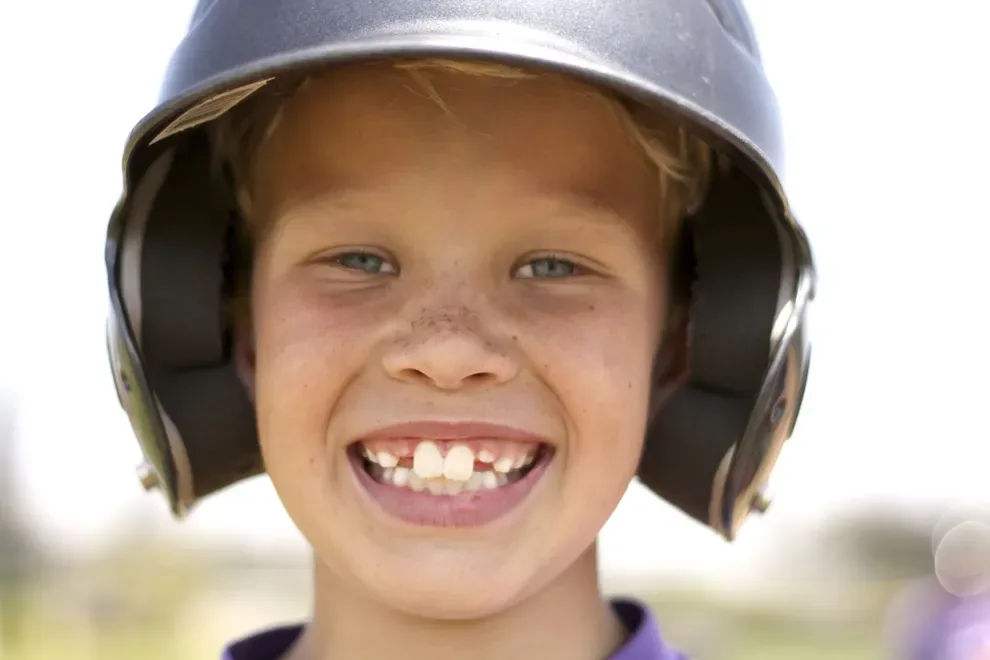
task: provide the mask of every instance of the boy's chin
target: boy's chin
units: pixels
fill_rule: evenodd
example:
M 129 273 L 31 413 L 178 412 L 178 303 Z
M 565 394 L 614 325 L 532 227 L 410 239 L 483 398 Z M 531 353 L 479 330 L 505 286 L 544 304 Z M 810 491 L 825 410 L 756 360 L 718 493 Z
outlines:
M 443 582 L 429 585 L 413 584 L 392 587 L 379 594 L 379 599 L 389 607 L 414 617 L 436 620 L 475 620 L 493 617 L 509 609 L 524 598 L 528 591 L 517 587 L 499 588 L 486 581 L 468 581 L 449 578 Z
M 465 620 L 492 617 L 523 600 L 543 586 L 542 572 L 535 567 L 510 567 L 505 563 L 493 562 L 488 566 L 477 557 L 467 558 L 461 561 L 446 555 L 442 561 L 399 561 L 390 566 L 386 563 L 379 564 L 363 575 L 364 587 L 373 592 L 375 599 L 392 608 L 416 617 L 445 620 Z

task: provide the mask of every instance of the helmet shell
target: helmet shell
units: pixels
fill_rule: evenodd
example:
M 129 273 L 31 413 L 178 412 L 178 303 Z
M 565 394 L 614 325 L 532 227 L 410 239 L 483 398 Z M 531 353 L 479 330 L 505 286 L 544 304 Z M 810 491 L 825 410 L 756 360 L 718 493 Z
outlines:
M 745 10 L 738 0 L 285 0 L 274 1 L 199 0 L 186 35 L 170 60 L 157 106 L 132 130 L 124 155 L 125 187 L 109 225 L 106 255 L 112 309 L 108 329 L 110 359 L 120 398 L 147 459 L 142 480 L 164 490 L 176 515 L 183 515 L 197 500 L 262 470 L 253 414 L 230 360 L 230 330 L 224 319 L 230 228 L 238 219 L 228 191 L 218 191 L 208 175 L 202 126 L 266 85 L 334 64 L 366 59 L 434 57 L 489 60 L 561 72 L 610 89 L 686 123 L 715 149 L 722 164 L 704 208 L 687 221 L 695 272 L 692 307 L 691 380 L 650 419 L 640 477 L 651 489 L 695 518 L 730 538 L 751 507 L 762 508 L 758 495 L 783 441 L 790 436 L 807 378 L 809 347 L 803 318 L 813 293 L 814 271 L 808 241 L 791 214 L 781 182 L 783 155 L 780 117 Z

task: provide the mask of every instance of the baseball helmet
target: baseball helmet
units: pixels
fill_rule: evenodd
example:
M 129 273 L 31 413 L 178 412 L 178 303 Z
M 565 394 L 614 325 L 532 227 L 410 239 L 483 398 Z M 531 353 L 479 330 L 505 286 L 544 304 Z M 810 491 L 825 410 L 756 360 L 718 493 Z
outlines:
M 791 435 L 804 392 L 810 353 L 805 319 L 816 281 L 809 241 L 792 214 L 782 184 L 782 133 L 776 100 L 765 74 L 749 19 L 739 0 L 325 0 L 199 0 L 186 34 L 170 59 L 157 107 L 135 126 L 124 149 L 124 189 L 110 219 L 105 253 L 111 306 L 108 324 L 108 350 L 117 392 L 146 458 L 139 475 L 146 488 L 160 488 L 180 519 L 202 498 L 263 471 L 253 408 L 232 364 L 229 304 L 233 236 L 240 217 L 232 195 L 210 172 L 206 125 L 230 108 L 278 86 L 278 82 L 339 63 L 380 58 L 434 58 L 486 60 L 568 74 L 674 117 L 711 146 L 718 164 L 703 205 L 686 218 L 685 249 L 691 269 L 688 380 L 651 413 L 638 477 L 654 493 L 731 541 L 747 514 L 767 506 L 761 493 L 783 442 Z

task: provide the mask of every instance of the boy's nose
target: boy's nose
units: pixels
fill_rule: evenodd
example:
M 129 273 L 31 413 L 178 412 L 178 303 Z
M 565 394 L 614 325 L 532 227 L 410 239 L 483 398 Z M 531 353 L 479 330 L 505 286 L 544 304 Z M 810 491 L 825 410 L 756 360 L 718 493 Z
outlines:
M 387 374 L 393 378 L 412 383 L 423 384 L 443 390 L 490 387 L 512 380 L 519 373 L 519 364 L 515 359 L 500 349 L 491 341 L 468 328 L 460 327 L 448 327 L 441 329 L 428 330 L 397 340 L 383 355 L 383 366 Z

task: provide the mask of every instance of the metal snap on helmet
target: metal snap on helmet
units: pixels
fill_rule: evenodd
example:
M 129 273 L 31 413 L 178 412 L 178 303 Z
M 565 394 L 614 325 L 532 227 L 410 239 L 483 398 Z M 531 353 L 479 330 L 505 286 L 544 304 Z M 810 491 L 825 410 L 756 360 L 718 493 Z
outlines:
M 808 241 L 792 215 L 779 177 L 782 167 L 782 136 L 776 101 L 765 75 L 749 21 L 739 0 L 279 0 L 262 2 L 199 0 L 188 32 L 172 56 L 158 106 L 133 129 L 124 153 L 124 191 L 109 223 L 106 256 L 111 304 L 107 347 L 119 397 L 143 451 L 142 482 L 165 493 L 176 517 L 183 517 L 198 500 L 263 471 L 253 408 L 233 367 L 227 302 L 232 228 L 239 221 L 237 207 L 209 174 L 204 125 L 266 85 L 336 63 L 375 58 L 468 58 L 557 71 L 602 86 L 682 121 L 711 146 L 720 162 L 703 206 L 685 220 L 694 278 L 691 289 L 689 379 L 651 415 L 638 478 L 667 502 L 731 540 L 748 514 L 767 505 L 761 493 L 782 444 L 791 434 L 804 392 L 810 349 L 804 322 L 816 279 Z

